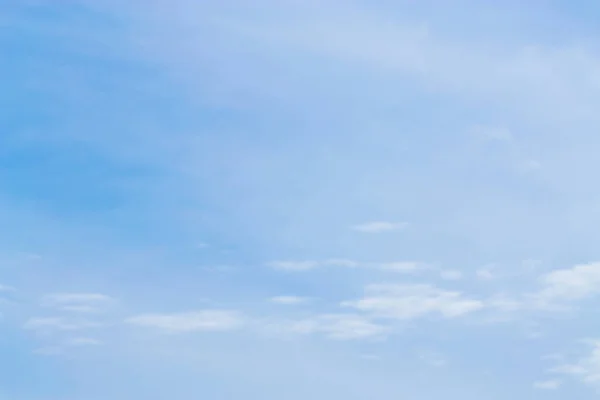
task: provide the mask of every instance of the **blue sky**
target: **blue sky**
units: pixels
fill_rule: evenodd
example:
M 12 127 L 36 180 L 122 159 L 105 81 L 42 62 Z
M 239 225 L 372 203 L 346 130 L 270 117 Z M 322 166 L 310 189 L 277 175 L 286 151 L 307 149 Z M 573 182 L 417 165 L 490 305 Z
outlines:
M 599 6 L 592 1 L 458 1 L 454 2 L 363 0 L 86 1 L 7 0 L 0 5 L 0 72 L 4 76 L 0 101 L 0 400 L 192 399 L 514 399 L 594 399 L 600 389 L 600 331 L 596 313 L 600 292 L 600 191 L 597 184 L 600 115 Z

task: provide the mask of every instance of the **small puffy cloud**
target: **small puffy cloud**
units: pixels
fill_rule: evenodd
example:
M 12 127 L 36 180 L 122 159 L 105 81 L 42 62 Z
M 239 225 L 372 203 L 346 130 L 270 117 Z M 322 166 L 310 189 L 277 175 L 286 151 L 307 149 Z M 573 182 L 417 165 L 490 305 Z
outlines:
M 295 296 L 291 296 L 287 295 L 289 296 L 277 296 L 270 298 L 270 302 L 283 305 L 296 305 L 305 303 L 309 301 L 309 299 L 305 297 Z
M 144 314 L 131 317 L 126 320 L 128 324 L 160 330 L 169 333 L 180 333 L 229 331 L 239 329 L 244 323 L 244 317 L 236 311 L 222 310 L 202 310 L 200 311 L 166 314 Z
M 386 263 L 372 264 L 372 267 L 378 269 L 385 271 L 406 273 L 407 272 L 414 272 L 422 268 L 424 264 L 414 261 L 400 261 L 398 262 L 392 262 Z
M 496 278 L 496 276 L 494 272 L 494 267 L 491 265 L 487 266 L 486 266 L 479 269 L 475 272 L 476 276 L 479 280 L 488 281 L 492 280 Z
M 328 314 L 289 323 L 284 326 L 282 330 L 297 334 L 322 334 L 328 338 L 336 340 L 351 340 L 371 338 L 383 337 L 390 331 L 387 327 L 377 324 L 362 316 L 353 314 Z
M 536 304 L 541 307 L 551 307 L 557 303 L 563 301 L 571 301 L 584 299 L 600 293 L 600 262 L 595 262 L 586 264 L 576 265 L 571 268 L 552 271 L 542 276 L 540 280 L 542 287 L 533 297 Z
M 358 300 L 343 302 L 343 306 L 355 308 L 361 311 L 368 312 L 377 317 L 404 320 L 412 319 L 432 314 L 438 314 L 445 318 L 453 318 L 462 316 L 481 309 L 485 306 L 482 301 L 466 298 L 459 292 L 447 291 L 425 284 L 377 284 L 367 286 L 364 297 Z
M 600 340 L 587 340 L 586 342 L 589 347 L 589 353 L 572 362 L 563 364 L 550 370 L 551 372 L 575 378 L 586 384 L 600 387 Z
M 365 223 L 356 225 L 352 227 L 353 230 L 364 233 L 381 233 L 401 230 L 405 229 L 408 225 L 408 224 L 404 222 L 397 223 L 399 222 L 375 221 Z
M 74 321 L 57 317 L 34 317 L 27 320 L 23 327 L 25 329 L 43 333 L 47 333 L 57 331 L 64 331 L 79 330 L 101 326 L 97 323 L 88 321 Z
M 84 313 L 97 312 L 104 311 L 108 306 L 114 302 L 114 299 L 107 295 L 96 293 L 55 293 L 44 296 L 42 300 L 42 306 L 66 311 Z
M 562 384 L 563 383 L 559 380 L 546 380 L 542 381 L 537 381 L 533 383 L 533 387 L 536 389 L 541 390 L 555 390 L 559 388 Z

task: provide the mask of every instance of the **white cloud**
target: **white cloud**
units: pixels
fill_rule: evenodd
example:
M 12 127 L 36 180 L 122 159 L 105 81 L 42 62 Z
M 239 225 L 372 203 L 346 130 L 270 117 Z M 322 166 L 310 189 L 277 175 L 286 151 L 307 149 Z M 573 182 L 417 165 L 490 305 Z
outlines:
M 55 294 L 47 295 L 44 299 L 47 304 L 79 303 L 98 302 L 110 301 L 112 299 L 110 297 L 102 294 L 94 293 L 57 293 Z
M 600 262 L 593 263 L 577 265 L 571 268 L 553 271 L 542 276 L 540 279 L 542 287 L 533 297 L 536 304 L 541 307 L 553 307 L 557 302 L 566 301 L 580 300 L 600 293 Z
M 488 307 L 507 312 L 521 310 L 531 310 L 564 311 L 569 309 L 573 302 L 600 295 L 600 262 L 576 265 L 570 268 L 555 270 L 544 274 L 539 277 L 540 288 L 531 293 L 516 297 L 510 297 L 502 294 L 494 296 L 485 303 Z M 478 271 L 478 276 L 482 279 L 492 279 L 497 276 L 490 272 L 490 266 Z M 540 263 L 536 261 L 523 262 L 523 266 L 528 271 L 532 271 Z
M 533 387 L 536 389 L 543 390 L 555 390 L 559 388 L 561 386 L 562 382 L 559 380 L 546 380 L 544 381 L 537 381 L 533 383 Z
M 99 311 L 100 309 L 101 308 L 89 305 L 65 305 L 60 307 L 61 310 L 70 312 L 79 313 L 94 313 Z
M 298 334 L 313 334 L 320 333 L 331 339 L 338 340 L 347 340 L 383 337 L 390 332 L 388 328 L 372 322 L 365 317 L 353 314 L 328 314 L 289 323 L 284 325 L 283 330 Z
M 102 324 L 88 321 L 75 321 L 57 317 L 36 317 L 28 319 L 22 328 L 39 332 L 67 331 L 72 330 L 79 330 L 89 328 L 98 327 Z
M 271 297 L 270 301 L 277 304 L 286 305 L 296 305 L 305 303 L 309 301 L 309 298 L 305 297 L 295 296 L 291 296 L 287 295 L 289 296 L 281 296 Z
M 407 273 L 415 272 L 427 268 L 427 264 L 416 261 L 401 261 L 389 262 L 369 263 L 346 259 L 330 259 L 321 261 L 277 261 L 266 264 L 275 269 L 285 271 L 296 272 L 313 270 L 319 268 L 331 267 L 350 268 L 357 268 L 370 269 L 390 272 Z
M 232 94 L 244 89 L 271 96 L 279 101 L 284 91 L 296 93 L 300 88 L 287 84 L 279 85 L 282 77 L 269 85 L 267 79 L 274 75 L 272 64 L 288 66 L 281 62 L 290 54 L 310 54 L 342 62 L 348 70 L 355 71 L 357 67 L 368 69 L 373 76 L 384 76 L 394 83 L 400 78 L 418 82 L 426 86 L 451 93 L 461 98 L 492 99 L 531 116 L 563 120 L 568 116 L 588 116 L 590 104 L 594 104 L 597 98 L 595 89 L 598 85 L 597 56 L 583 46 L 549 47 L 542 45 L 524 46 L 509 39 L 501 46 L 481 46 L 481 40 L 465 41 L 447 34 L 447 28 L 436 23 L 426 26 L 421 19 L 397 18 L 398 14 L 389 10 L 343 3 L 312 2 L 273 2 L 262 18 L 244 18 L 223 8 L 187 2 L 178 13 L 157 4 L 137 12 L 134 21 L 145 27 L 140 31 L 147 35 L 155 20 L 146 13 L 162 15 L 161 35 L 146 37 L 143 42 L 151 41 L 152 55 L 179 74 L 191 75 L 207 69 L 214 74 L 216 69 L 231 64 L 229 59 L 199 67 L 197 61 L 209 55 L 216 58 L 209 48 L 198 43 L 197 38 L 211 25 L 218 37 L 238 39 L 233 41 L 223 40 L 219 49 L 225 51 L 240 40 L 272 63 L 253 63 L 250 71 L 233 68 L 222 79 L 212 82 L 199 78 L 199 82 L 213 87 L 225 80 Z M 201 23 L 191 15 L 202 15 L 211 22 Z M 143 56 L 148 56 L 147 47 L 142 47 Z M 173 38 L 180 38 L 174 47 Z M 251 86 L 251 81 L 263 83 Z
M 489 265 L 491 266 L 486 266 L 481 268 L 476 271 L 476 277 L 481 280 L 489 281 L 495 279 L 496 277 L 495 273 L 493 272 L 494 266 Z
M 335 266 L 340 267 L 355 268 L 361 266 L 361 263 L 358 262 L 353 260 L 345 259 L 329 259 L 325 261 L 320 263 L 321 265 L 326 266 Z
M 453 270 L 445 270 L 440 272 L 440 277 L 445 280 L 453 281 L 462 279 L 463 274 L 459 271 Z
M 408 225 L 408 224 L 404 222 L 397 223 L 399 222 L 375 221 L 365 223 L 356 225 L 352 227 L 353 230 L 365 233 L 381 233 L 401 230 L 405 229 Z
M 578 379 L 582 382 L 590 385 L 599 386 L 600 384 L 600 340 L 586 340 L 587 344 L 591 347 L 589 354 L 578 359 L 571 363 L 567 363 L 551 369 L 551 372 L 573 377 Z
M 342 303 L 343 306 L 355 308 L 362 311 L 368 312 L 378 317 L 406 320 L 420 317 L 431 314 L 439 314 L 445 318 L 455 318 L 482 309 L 485 305 L 480 301 L 466 298 L 459 292 L 447 291 L 425 284 L 379 284 L 367 286 L 365 297 L 355 301 L 349 301 Z
M 108 306 L 114 302 L 114 299 L 107 295 L 96 293 L 56 293 L 44 296 L 42 300 L 42 306 L 52 308 L 59 309 L 65 311 L 85 313 L 104 311 Z
M 201 310 L 201 311 L 167 314 L 144 314 L 131 317 L 126 320 L 126 323 L 139 326 L 152 328 L 164 331 L 170 333 L 186 333 L 207 331 L 229 331 L 238 329 L 244 324 L 245 319 L 239 312 L 224 310 Z
M 424 264 L 418 262 L 412 261 L 401 261 L 399 262 L 393 262 L 376 264 L 372 264 L 372 267 L 378 269 L 386 271 L 397 272 L 413 272 L 424 267 Z

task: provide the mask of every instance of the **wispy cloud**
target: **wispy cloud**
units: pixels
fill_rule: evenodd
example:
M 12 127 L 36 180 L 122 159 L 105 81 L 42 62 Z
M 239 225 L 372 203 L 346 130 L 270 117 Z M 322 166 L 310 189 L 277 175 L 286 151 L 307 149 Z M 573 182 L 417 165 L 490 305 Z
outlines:
M 34 317 L 27 320 L 23 327 L 26 330 L 30 330 L 42 333 L 49 333 L 57 331 L 62 331 L 81 330 L 83 329 L 101 327 L 100 323 L 90 321 L 69 319 L 58 317 Z
M 226 310 L 199 310 L 201 311 L 167 314 L 143 314 L 131 317 L 126 320 L 126 323 L 142 327 L 150 328 L 169 333 L 217 332 L 237 330 L 244 325 L 245 319 L 239 312 Z
M 415 272 L 422 269 L 424 269 L 428 266 L 425 263 L 413 261 L 402 261 L 398 262 L 376 263 L 367 264 L 366 267 L 387 271 L 405 273 Z
M 87 313 L 104 311 L 115 302 L 115 299 L 103 294 L 95 293 L 56 293 L 44 296 L 41 303 L 43 307 L 58 309 L 65 311 Z
M 0 7 L 3 28 L 8 28 L 6 62 L 0 62 L 6 80 L 7 130 L 0 138 L 3 183 L 0 208 L 5 253 L 26 249 L 44 254 L 4 268 L 2 279 L 19 287 L 19 296 L 64 289 L 67 278 L 127 295 L 130 305 L 100 293 L 56 293 L 28 300 L 8 311 L 4 320 L 57 343 L 42 343 L 39 354 L 81 351 L 74 363 L 79 384 L 75 392 L 15 379 L 0 397 L 29 398 L 87 395 L 84 388 L 101 398 L 137 398 L 163 391 L 160 382 L 177 382 L 165 391 L 172 397 L 220 397 L 299 398 L 388 398 L 402 392 L 417 399 L 486 397 L 523 398 L 514 382 L 530 374 L 531 363 L 523 361 L 518 378 L 502 371 L 485 383 L 482 359 L 493 375 L 499 355 L 513 348 L 523 326 L 473 336 L 470 324 L 450 324 L 449 319 L 474 321 L 491 316 L 529 324 L 540 315 L 535 344 L 514 357 L 528 357 L 548 344 L 538 332 L 552 332 L 552 342 L 594 327 L 574 314 L 565 329 L 553 329 L 545 311 L 576 305 L 594 310 L 600 289 L 600 267 L 593 262 L 559 270 L 511 274 L 503 268 L 480 267 L 488 260 L 521 260 L 531 255 L 568 263 L 597 251 L 599 215 L 594 173 L 600 166 L 597 156 L 600 96 L 600 59 L 595 45 L 597 33 L 579 4 L 550 5 L 545 2 L 465 2 L 465 7 L 425 2 L 311 1 L 77 1 L 61 7 L 50 1 L 11 1 Z M 199 363 L 175 362 L 137 368 L 127 351 L 114 348 L 124 322 L 128 334 L 141 338 L 148 333 L 238 332 L 211 337 L 201 375 L 189 388 L 183 380 Z M 442 366 L 448 357 L 464 358 L 440 385 L 420 385 L 428 376 L 416 376 L 413 350 L 422 345 L 442 352 L 419 355 L 424 364 Z M 555 373 L 595 385 L 600 372 L 594 343 L 590 354 L 562 364 Z M 286 354 L 264 361 L 277 342 L 246 336 L 271 327 L 294 336 L 293 360 Z M 85 330 L 100 325 L 82 318 L 118 308 L 128 311 L 113 332 Z M 7 333 L 11 362 L 28 370 L 27 359 L 11 361 L 23 343 Z M 106 362 L 96 363 L 82 355 L 105 341 Z M 380 365 L 352 364 L 364 353 L 386 354 Z M 195 310 L 201 297 L 232 308 Z M 560 380 L 540 380 L 534 388 L 558 389 Z M 401 340 L 378 341 L 409 325 Z M 62 382 L 63 369 L 47 372 L 52 381 Z M 39 363 L 31 367 L 36 374 L 54 363 Z M 143 340 L 127 343 L 153 353 Z M 322 344 L 321 338 L 356 342 Z M 228 265 L 245 265 L 225 275 Z M 129 380 L 130 369 L 144 376 Z M 207 336 L 191 337 L 203 346 Z M 107 387 L 92 384 L 99 375 Z M 444 372 L 430 369 L 431 378 Z M 494 355 L 480 358 L 486 348 Z
M 390 329 L 385 326 L 377 324 L 362 316 L 354 314 L 326 314 L 300 320 L 288 322 L 279 322 L 271 326 L 270 329 L 274 329 L 279 332 L 304 335 L 321 334 L 328 338 L 335 340 L 352 340 L 376 338 L 383 338 L 390 333 Z
M 480 268 L 475 271 L 476 277 L 480 280 L 485 281 L 489 281 L 494 280 L 497 276 L 495 273 L 495 267 L 496 266 L 490 265 Z
M 483 302 L 463 296 L 460 292 L 448 291 L 424 284 L 376 284 L 367 286 L 363 298 L 353 301 L 345 301 L 342 305 L 364 311 L 381 318 L 387 318 L 405 320 L 417 318 L 432 314 L 438 314 L 445 318 L 456 318 L 477 311 L 485 307 Z
M 559 388 L 562 384 L 563 383 L 559 380 L 546 380 L 542 381 L 537 381 L 533 383 L 533 387 L 536 389 L 543 390 L 555 390 Z
M 569 363 L 570 362 L 565 363 L 551 369 L 550 372 L 567 376 L 578 379 L 583 383 L 600 387 L 600 340 L 586 340 L 586 342 L 589 347 L 589 353 Z
M 270 11 L 260 18 L 242 17 L 228 8 L 181 1 L 179 12 L 157 4 L 136 15 L 135 21 L 141 24 L 152 24 L 155 13 L 162 15 L 163 25 L 153 26 L 165 37 L 151 37 L 157 46 L 147 56 L 155 57 L 180 74 L 203 70 L 213 76 L 218 76 L 213 69 L 223 65 L 215 62 L 207 66 L 198 63 L 197 59 L 211 48 L 206 45 L 200 47 L 195 39 L 208 23 L 231 46 L 231 38 L 237 38 L 257 52 L 266 53 L 271 64 L 264 63 L 257 65 L 256 59 L 252 59 L 253 74 L 231 67 L 224 79 L 228 85 L 254 92 L 259 91 L 276 99 L 284 98 L 283 89 L 290 89 L 290 83 L 279 72 L 277 81 L 288 85 L 267 84 L 266 76 L 275 74 L 272 64 L 279 65 L 288 54 L 300 54 L 338 62 L 351 71 L 365 69 L 373 76 L 384 76 L 394 83 L 401 77 L 461 98 L 496 99 L 529 117 L 533 116 L 544 120 L 566 118 L 557 114 L 560 109 L 568 116 L 589 116 L 590 106 L 596 102 L 594 73 L 598 60 L 592 52 L 581 46 L 567 45 L 560 47 L 541 44 L 527 46 L 519 42 L 512 42 L 507 47 L 482 46 L 478 40 L 461 40 L 442 29 L 408 18 L 392 17 L 386 8 L 362 6 L 355 4 L 305 2 L 301 4 L 268 2 Z M 186 38 L 167 51 L 173 37 Z M 266 85 L 250 85 L 250 78 L 260 79 Z M 204 24 L 199 24 L 191 15 L 203 15 Z M 262 64 L 266 70 L 257 77 L 256 72 Z M 300 88 L 294 87 L 294 93 L 301 92 Z
M 376 271 L 383 271 L 401 273 L 412 273 L 426 270 L 430 267 L 425 262 L 411 261 L 377 262 L 363 262 L 346 259 L 330 259 L 321 261 L 277 261 L 266 264 L 275 269 L 285 271 L 307 271 L 319 268 L 331 267 L 346 268 L 358 268 Z

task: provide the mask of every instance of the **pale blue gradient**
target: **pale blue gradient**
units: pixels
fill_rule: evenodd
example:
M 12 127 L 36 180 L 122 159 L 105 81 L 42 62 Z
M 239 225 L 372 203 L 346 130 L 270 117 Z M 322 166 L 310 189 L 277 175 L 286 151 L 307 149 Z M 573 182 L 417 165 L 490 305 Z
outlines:
M 552 279 L 550 272 L 600 260 L 600 191 L 596 172 L 600 169 L 600 35 L 596 22 L 600 7 L 591 1 L 515 2 L 318 1 L 268 0 L 7 1 L 0 4 L 0 286 L 0 400 L 270 399 L 592 399 L 597 397 L 599 366 L 586 363 L 591 339 L 600 337 L 596 314 L 600 289 L 600 265 Z M 422 306 L 419 291 L 396 315 L 388 319 L 359 301 L 368 285 L 383 283 L 438 288 L 442 301 Z M 140 315 L 167 330 L 163 317 L 204 310 L 234 310 L 242 318 L 240 328 L 195 328 L 176 334 L 134 322 Z M 335 335 L 359 329 L 353 325 L 331 326 L 329 316 L 342 313 L 384 330 L 345 340 Z M 99 309 L 88 300 L 57 305 L 47 300 L 58 294 L 102 294 L 112 299 Z M 355 227 L 374 221 L 399 227 L 372 233 Z M 471 310 L 453 315 L 456 298 L 477 303 Z M 390 263 L 417 262 L 417 271 L 394 271 Z M 278 304 L 268 299 L 278 296 L 298 296 L 297 304 Z M 307 270 L 281 270 L 276 262 L 298 265 Z M 565 373 L 565 365 L 585 365 L 585 371 Z M 434 309 L 414 314 L 420 306 Z

